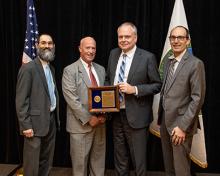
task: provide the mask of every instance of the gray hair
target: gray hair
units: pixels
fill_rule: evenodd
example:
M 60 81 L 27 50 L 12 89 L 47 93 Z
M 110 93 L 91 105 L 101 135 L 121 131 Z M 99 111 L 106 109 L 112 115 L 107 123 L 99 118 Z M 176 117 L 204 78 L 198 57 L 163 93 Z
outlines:
M 117 32 L 121 27 L 126 26 L 130 26 L 135 34 L 136 36 L 137 34 L 137 29 L 135 25 L 133 23 L 129 22 L 125 22 L 123 23 L 118 27 Z

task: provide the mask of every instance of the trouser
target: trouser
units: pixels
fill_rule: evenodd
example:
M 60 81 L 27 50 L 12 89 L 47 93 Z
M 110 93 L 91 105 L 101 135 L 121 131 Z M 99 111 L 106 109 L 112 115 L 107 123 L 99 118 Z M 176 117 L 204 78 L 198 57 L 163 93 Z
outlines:
M 189 155 L 191 148 L 193 135 L 187 135 L 184 143 L 180 145 L 174 145 L 171 141 L 171 136 L 168 132 L 165 123 L 165 119 L 164 114 L 163 112 L 162 122 L 160 128 L 161 139 L 163 154 L 164 164 L 166 175 L 167 176 L 190 176 L 191 174 L 190 168 L 191 162 Z
M 75 176 L 88 176 L 86 175 L 95 176 L 104 176 L 105 168 L 105 163 L 106 141 L 106 132 L 105 125 L 101 125 L 99 126 L 94 128 L 91 132 L 83 133 L 70 133 L 70 152 L 72 163 L 72 175 Z
M 146 176 L 147 174 L 146 169 L 147 171 L 147 156 L 146 152 L 147 148 L 148 128 L 135 129 L 131 127 L 130 126 L 127 120 L 127 118 L 125 110 L 120 110 L 120 112 L 113 115 L 113 134 L 114 150 L 114 154 L 115 174 L 118 176 L 128 176 L 129 174 L 129 164 L 130 166 L 129 159 L 131 158 L 132 163 L 134 167 L 135 175 L 138 176 Z
M 56 127 L 54 113 L 51 113 L 50 124 L 49 130 L 47 135 L 42 137 L 35 136 L 31 138 L 24 138 L 23 158 L 23 162 L 24 176 L 48 176 L 51 167 L 53 162 L 53 158 L 55 145 L 56 129 Z

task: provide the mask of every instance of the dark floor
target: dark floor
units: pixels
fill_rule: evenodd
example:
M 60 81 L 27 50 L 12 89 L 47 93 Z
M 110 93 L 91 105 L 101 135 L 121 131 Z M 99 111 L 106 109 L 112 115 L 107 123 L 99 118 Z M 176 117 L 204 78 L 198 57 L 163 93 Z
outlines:
M 71 176 L 71 169 L 69 168 L 53 168 L 52 171 L 51 176 L 61 176 L 59 175 L 66 176 Z M 149 172 L 148 176 L 163 176 L 165 175 L 161 172 Z M 105 176 L 114 176 L 113 170 L 107 170 Z M 132 174 L 132 171 L 130 176 L 134 176 L 134 174 Z
M 71 176 L 71 169 L 69 168 L 53 168 L 52 171 L 51 176 Z M 157 172 L 149 171 L 148 174 L 148 176 L 164 176 L 166 175 L 162 172 Z M 196 175 L 194 176 L 220 176 L 220 172 L 219 174 L 201 173 L 196 173 Z M 105 176 L 114 176 L 113 170 L 107 170 Z M 134 176 L 135 175 L 131 172 L 130 176 Z
M 17 165 L 4 164 L 0 164 L 0 176 L 16 176 L 15 172 L 16 170 L 19 166 Z M 71 168 L 53 167 L 50 176 L 71 176 Z M 196 173 L 196 175 L 194 176 L 220 176 L 220 173 L 216 174 L 210 173 Z M 157 172 L 149 171 L 148 174 L 148 176 L 164 176 L 164 173 L 162 172 Z M 107 170 L 105 176 L 114 176 L 113 171 L 114 170 Z M 130 176 L 134 176 L 132 172 Z

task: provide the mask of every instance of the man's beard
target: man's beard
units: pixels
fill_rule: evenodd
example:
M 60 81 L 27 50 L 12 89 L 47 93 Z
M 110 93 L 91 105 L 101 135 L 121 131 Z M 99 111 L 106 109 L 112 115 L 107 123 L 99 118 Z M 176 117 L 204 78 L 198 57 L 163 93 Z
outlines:
M 54 60 L 55 56 L 55 47 L 54 47 L 50 49 L 46 48 L 46 49 L 41 48 L 37 48 L 37 54 L 40 58 L 41 59 L 47 62 L 50 62 Z

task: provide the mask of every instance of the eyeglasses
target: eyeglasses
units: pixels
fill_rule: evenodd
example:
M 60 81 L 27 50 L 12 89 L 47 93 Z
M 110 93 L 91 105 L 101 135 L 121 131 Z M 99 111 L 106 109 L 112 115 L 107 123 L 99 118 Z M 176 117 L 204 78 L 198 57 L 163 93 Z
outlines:
M 177 38 L 177 41 L 182 41 L 186 38 L 187 39 L 189 38 L 186 36 L 169 36 L 170 41 L 172 42 L 176 40 Z

